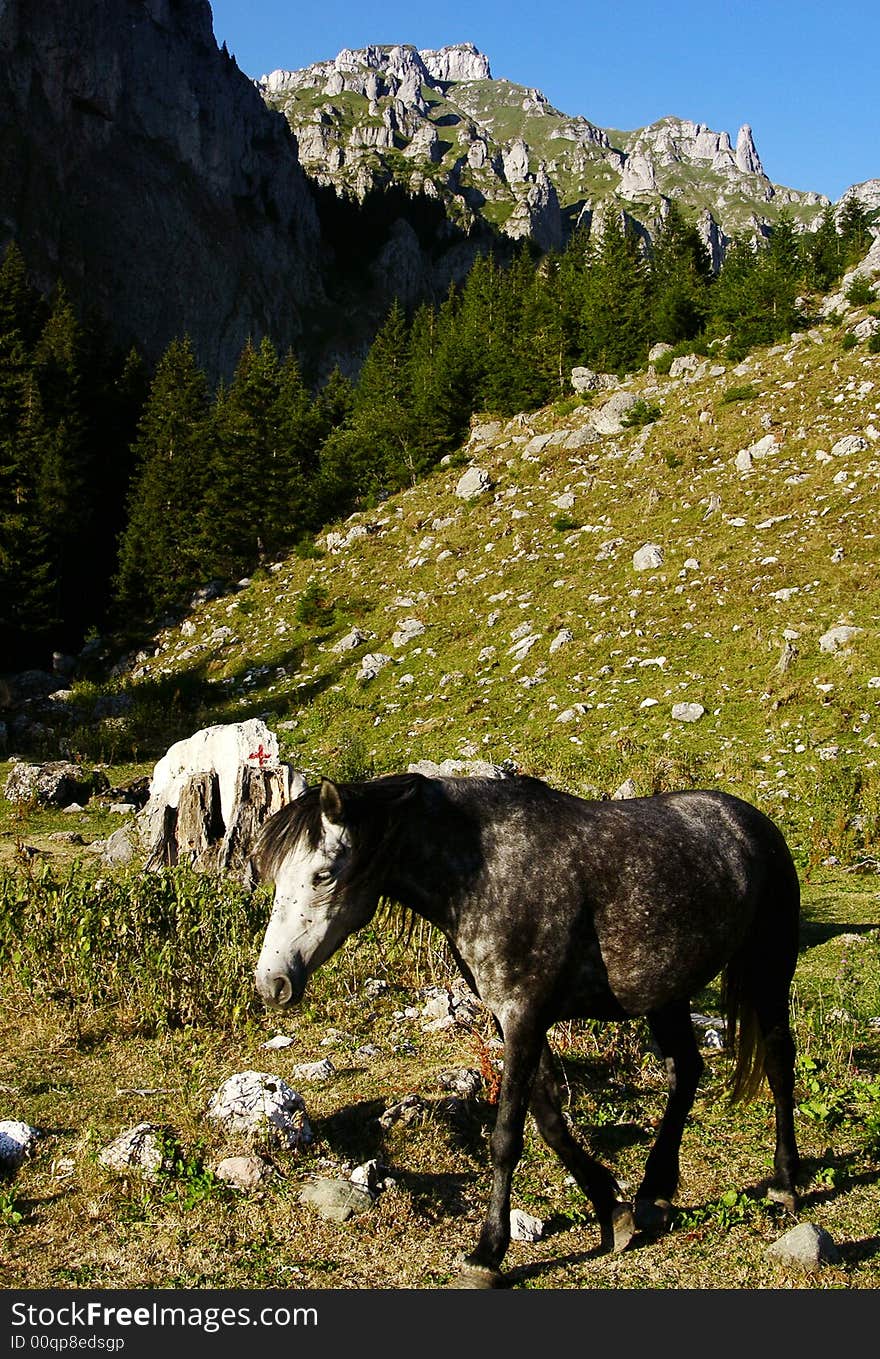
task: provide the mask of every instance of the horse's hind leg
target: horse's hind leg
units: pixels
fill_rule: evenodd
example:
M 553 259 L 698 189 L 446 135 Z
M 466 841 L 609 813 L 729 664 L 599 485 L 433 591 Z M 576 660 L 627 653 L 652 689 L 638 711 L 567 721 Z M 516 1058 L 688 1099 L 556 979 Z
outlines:
M 643 1179 L 636 1198 L 635 1218 L 638 1227 L 651 1231 L 665 1228 L 669 1224 L 670 1202 L 678 1186 L 680 1146 L 686 1121 L 691 1109 L 704 1064 L 699 1052 L 687 1002 L 668 1006 L 647 1016 L 648 1023 L 666 1065 L 668 1082 L 667 1105 L 654 1144 L 648 1158 Z
M 800 1165 L 794 1122 L 794 1082 L 795 1048 L 789 1021 L 789 1004 L 787 995 L 785 1001 L 775 1004 L 765 1001 L 756 1001 L 756 1009 L 764 1046 L 764 1069 L 774 1098 L 776 1126 L 776 1141 L 774 1161 L 775 1182 L 768 1193 L 793 1213 L 797 1207 L 797 1196 L 795 1184 Z
M 574 1138 L 563 1115 L 550 1047 L 545 1041 L 533 1088 L 530 1109 L 543 1139 L 559 1157 L 582 1191 L 593 1203 L 600 1225 L 603 1249 L 621 1251 L 628 1245 L 636 1230 L 630 1205 L 622 1202 L 619 1185 L 609 1170 L 587 1154 Z

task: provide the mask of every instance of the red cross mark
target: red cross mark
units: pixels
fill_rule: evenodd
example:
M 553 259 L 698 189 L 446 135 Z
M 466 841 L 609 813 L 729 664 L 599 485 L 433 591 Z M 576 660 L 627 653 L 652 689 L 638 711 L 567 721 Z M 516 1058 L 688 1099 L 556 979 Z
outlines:
M 258 763 L 261 770 L 264 765 L 272 760 L 272 755 L 264 749 L 262 741 L 255 752 L 250 753 L 248 758 L 258 761 Z

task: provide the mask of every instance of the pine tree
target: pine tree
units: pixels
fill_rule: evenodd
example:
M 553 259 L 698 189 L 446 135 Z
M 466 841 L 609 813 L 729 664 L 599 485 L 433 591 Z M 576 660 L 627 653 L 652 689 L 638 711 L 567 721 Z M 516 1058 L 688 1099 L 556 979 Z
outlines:
M 179 602 L 205 572 L 199 532 L 210 442 L 210 408 L 206 377 L 197 365 L 189 338 L 172 341 L 159 362 L 140 423 L 134 447 L 136 466 L 127 525 L 121 539 L 115 597 L 121 609 L 153 614 Z
M 241 355 L 229 389 L 219 396 L 214 409 L 213 428 L 215 439 L 201 518 L 202 544 L 207 568 L 210 574 L 230 579 L 249 571 L 274 550 L 283 456 L 281 435 L 277 423 L 277 409 L 281 380 L 281 367 L 272 342 L 265 338 L 257 349 L 248 341 Z
M 9 246 L 0 269 L 0 647 L 4 656 L 4 667 L 38 658 L 56 621 L 57 581 L 38 501 L 34 437 L 42 416 L 30 347 L 42 316 L 38 298 L 28 282 L 23 258 L 15 246 Z
M 709 289 L 712 278 L 711 259 L 696 228 L 686 223 L 677 205 L 672 203 L 664 222 L 654 239 L 649 269 L 650 331 L 652 340 L 672 344 L 695 338 L 704 327 L 709 311 Z
M 357 383 L 351 429 L 337 451 L 345 453 L 346 472 L 356 496 L 371 503 L 414 481 L 422 470 L 418 433 L 412 407 L 412 384 L 408 356 L 408 329 L 402 306 L 395 300 L 366 357 Z
M 622 373 L 644 361 L 649 339 L 647 323 L 647 267 L 635 232 L 615 214 L 610 214 L 605 221 L 601 238 L 584 281 L 584 299 L 580 320 L 580 343 L 582 355 L 587 365 L 603 371 Z

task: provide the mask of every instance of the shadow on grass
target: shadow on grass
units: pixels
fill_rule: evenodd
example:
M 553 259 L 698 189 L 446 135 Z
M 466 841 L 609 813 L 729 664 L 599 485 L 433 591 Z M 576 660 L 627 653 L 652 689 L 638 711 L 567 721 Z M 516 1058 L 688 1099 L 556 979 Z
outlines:
M 880 924 L 880 920 L 875 923 L 848 923 L 801 920 L 798 951 L 803 952 L 815 946 L 823 944 L 836 937 L 847 934 L 866 935 L 877 929 Z

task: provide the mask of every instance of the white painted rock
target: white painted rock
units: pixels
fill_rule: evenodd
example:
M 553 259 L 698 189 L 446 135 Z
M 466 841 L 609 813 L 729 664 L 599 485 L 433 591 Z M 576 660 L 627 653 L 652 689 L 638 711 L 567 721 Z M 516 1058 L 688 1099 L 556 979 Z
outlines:
M 150 798 L 140 817 L 146 823 L 157 808 L 177 807 L 181 790 L 194 774 L 216 772 L 219 780 L 221 807 L 224 825 L 231 824 L 239 767 L 248 764 L 262 767 L 279 764 L 278 739 L 260 719 L 249 719 L 240 723 L 220 724 L 200 730 L 192 736 L 172 745 L 155 766 L 150 785 Z
M 289 1151 L 297 1151 L 311 1143 L 313 1136 L 302 1097 L 282 1079 L 269 1073 L 246 1071 L 232 1076 L 212 1095 L 206 1115 L 215 1121 L 226 1125 L 230 1131 L 252 1137 L 268 1135 L 281 1141 Z

